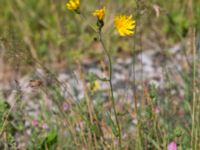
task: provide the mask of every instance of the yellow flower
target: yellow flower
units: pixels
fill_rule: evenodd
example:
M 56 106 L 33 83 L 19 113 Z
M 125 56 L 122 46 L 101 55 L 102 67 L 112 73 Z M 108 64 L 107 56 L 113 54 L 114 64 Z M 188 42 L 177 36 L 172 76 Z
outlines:
M 98 20 L 102 21 L 104 19 L 105 15 L 105 7 L 101 8 L 103 9 L 98 9 L 93 12 L 92 15 L 97 17 L 98 19 Z
M 80 0 L 68 0 L 70 1 L 66 3 L 66 5 L 69 10 L 74 11 L 78 10 L 78 9 L 80 5 Z
M 115 17 L 115 22 L 114 20 L 116 29 L 118 31 L 121 36 L 133 35 L 134 33 L 133 29 L 134 29 L 136 25 L 135 24 L 135 20 L 132 19 L 132 15 L 128 16 L 124 15 L 120 15 Z
M 94 82 L 93 80 L 92 84 L 91 82 L 89 86 L 90 86 L 90 90 L 93 92 L 95 92 L 100 89 L 100 85 L 99 82 L 95 80 Z

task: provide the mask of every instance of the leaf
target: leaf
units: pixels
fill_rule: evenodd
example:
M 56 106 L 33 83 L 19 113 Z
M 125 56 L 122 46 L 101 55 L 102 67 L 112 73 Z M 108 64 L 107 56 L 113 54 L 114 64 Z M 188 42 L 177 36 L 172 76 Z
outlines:
M 57 142 L 57 132 L 56 131 L 53 131 L 49 132 L 45 139 L 43 141 L 39 149 L 43 150 L 44 149 L 49 148 L 47 149 L 54 150 L 56 148 Z

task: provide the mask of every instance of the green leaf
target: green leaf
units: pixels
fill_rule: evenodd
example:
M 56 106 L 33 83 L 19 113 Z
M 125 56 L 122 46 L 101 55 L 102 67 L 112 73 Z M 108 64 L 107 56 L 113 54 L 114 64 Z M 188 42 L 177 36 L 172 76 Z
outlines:
M 49 148 L 47 149 L 54 150 L 56 148 L 57 142 L 57 132 L 56 131 L 52 131 L 48 133 L 48 134 L 42 142 L 40 148 L 38 148 L 42 150 L 47 148 Z

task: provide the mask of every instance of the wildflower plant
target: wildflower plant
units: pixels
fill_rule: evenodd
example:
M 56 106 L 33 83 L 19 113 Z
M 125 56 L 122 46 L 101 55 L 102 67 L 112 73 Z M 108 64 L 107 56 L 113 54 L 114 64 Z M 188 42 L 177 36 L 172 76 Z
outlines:
M 177 150 L 177 146 L 176 142 L 172 141 L 174 142 L 169 143 L 167 147 L 167 150 Z
M 102 9 L 98 9 L 96 10 L 92 13 L 94 17 L 95 16 L 99 19 L 97 20 L 103 21 L 103 20 L 105 16 L 106 9 L 104 6 Z
M 67 6 L 68 10 L 78 12 L 76 13 L 80 13 L 79 9 L 80 5 L 80 0 L 68 0 L 70 1 L 66 3 L 66 8 Z
M 97 17 L 97 25 L 99 28 L 100 31 L 101 29 L 104 25 L 104 19 L 106 11 L 106 9 L 104 6 L 102 9 L 98 9 L 93 12 L 92 15 Z
M 114 124 L 115 128 L 113 131 L 113 133 L 118 139 L 118 148 L 121 149 L 122 149 L 122 137 L 121 128 L 117 113 L 116 108 L 115 100 L 113 91 L 112 78 L 112 58 L 109 51 L 108 51 L 103 39 L 102 33 L 102 29 L 104 25 L 104 18 L 106 14 L 106 8 L 104 5 L 104 7 L 100 9 L 96 9 L 92 14 L 93 16 L 97 17 L 98 36 L 99 38 L 98 39 L 102 46 L 109 63 L 108 68 L 109 66 L 109 76 L 106 80 L 104 79 L 101 80 L 109 83 L 111 96 L 111 101 L 113 112 L 114 110 L 115 122 L 117 124 Z M 114 22 L 115 27 L 118 32 L 119 32 L 120 36 L 129 36 L 134 34 L 134 29 L 136 25 L 135 24 L 135 20 L 132 19 L 132 15 L 129 16 L 125 15 L 119 15 L 115 17 Z M 70 0 L 68 4 L 67 2 L 67 6 L 69 10 L 75 10 L 75 11 L 79 8 L 79 4 L 81 3 L 74 1 L 76 0 Z M 93 92 L 99 89 L 100 87 L 97 81 L 94 81 L 94 82 L 90 84 L 90 90 Z M 90 27 L 94 28 L 90 25 L 89 23 Z
M 100 83 L 96 80 L 92 82 L 89 84 L 90 89 L 92 93 L 98 91 L 100 88 Z
M 119 32 L 120 36 L 124 36 L 133 35 L 134 33 L 134 28 L 136 27 L 135 22 L 136 21 L 132 19 L 132 15 L 128 16 L 124 15 L 119 15 L 115 17 L 115 27 L 118 32 Z
M 0 1 L 1 22 L 0 53 L 0 67 L 0 96 L 0 149 L 87 149 L 91 150 L 102 149 L 132 149 L 141 150 L 145 149 L 172 150 L 182 149 L 200 150 L 200 106 L 199 65 L 198 56 L 200 36 L 198 17 L 200 13 L 200 1 L 184 0 L 176 0 L 173 5 L 166 1 L 135 1 L 100 1 L 66 0 L 66 7 L 69 18 L 64 19 L 63 1 L 50 2 L 45 0 L 40 3 L 29 1 Z M 137 23 L 141 21 L 136 36 L 134 36 Z M 101 3 L 100 7 L 92 7 L 91 5 Z M 134 8 L 135 13 L 125 13 Z M 8 88 L 7 80 L 13 80 Z M 72 19 L 74 16 L 78 19 L 78 23 Z M 20 77 L 28 73 L 24 79 Z M 117 33 L 112 35 L 114 29 Z M 119 8 L 124 8 L 121 13 Z M 83 72 L 88 69 L 88 74 Z M 157 48 L 154 52 L 151 48 Z M 112 64 L 116 61 L 116 66 Z M 47 62 L 49 67 L 45 67 Z

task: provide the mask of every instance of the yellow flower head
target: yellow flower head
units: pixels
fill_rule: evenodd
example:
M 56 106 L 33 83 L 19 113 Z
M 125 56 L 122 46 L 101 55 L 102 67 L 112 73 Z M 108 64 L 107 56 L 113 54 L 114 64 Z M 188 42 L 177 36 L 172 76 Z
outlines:
M 120 15 L 115 17 L 115 21 L 114 21 L 116 29 L 119 33 L 121 36 L 133 35 L 134 33 L 133 29 L 134 29 L 136 25 L 135 24 L 135 20 L 132 19 L 132 15 L 128 16 L 124 15 Z
M 94 82 L 93 80 L 92 84 L 91 82 L 89 86 L 90 86 L 90 90 L 93 92 L 95 92 L 100 89 L 100 85 L 99 82 L 95 80 Z
M 98 20 L 102 21 L 104 19 L 105 15 L 105 7 L 101 8 L 103 9 L 98 9 L 93 12 L 92 15 L 97 17 L 98 19 Z
M 74 11 L 78 10 L 78 9 L 80 5 L 80 0 L 68 0 L 70 1 L 66 3 L 66 5 L 69 10 Z

